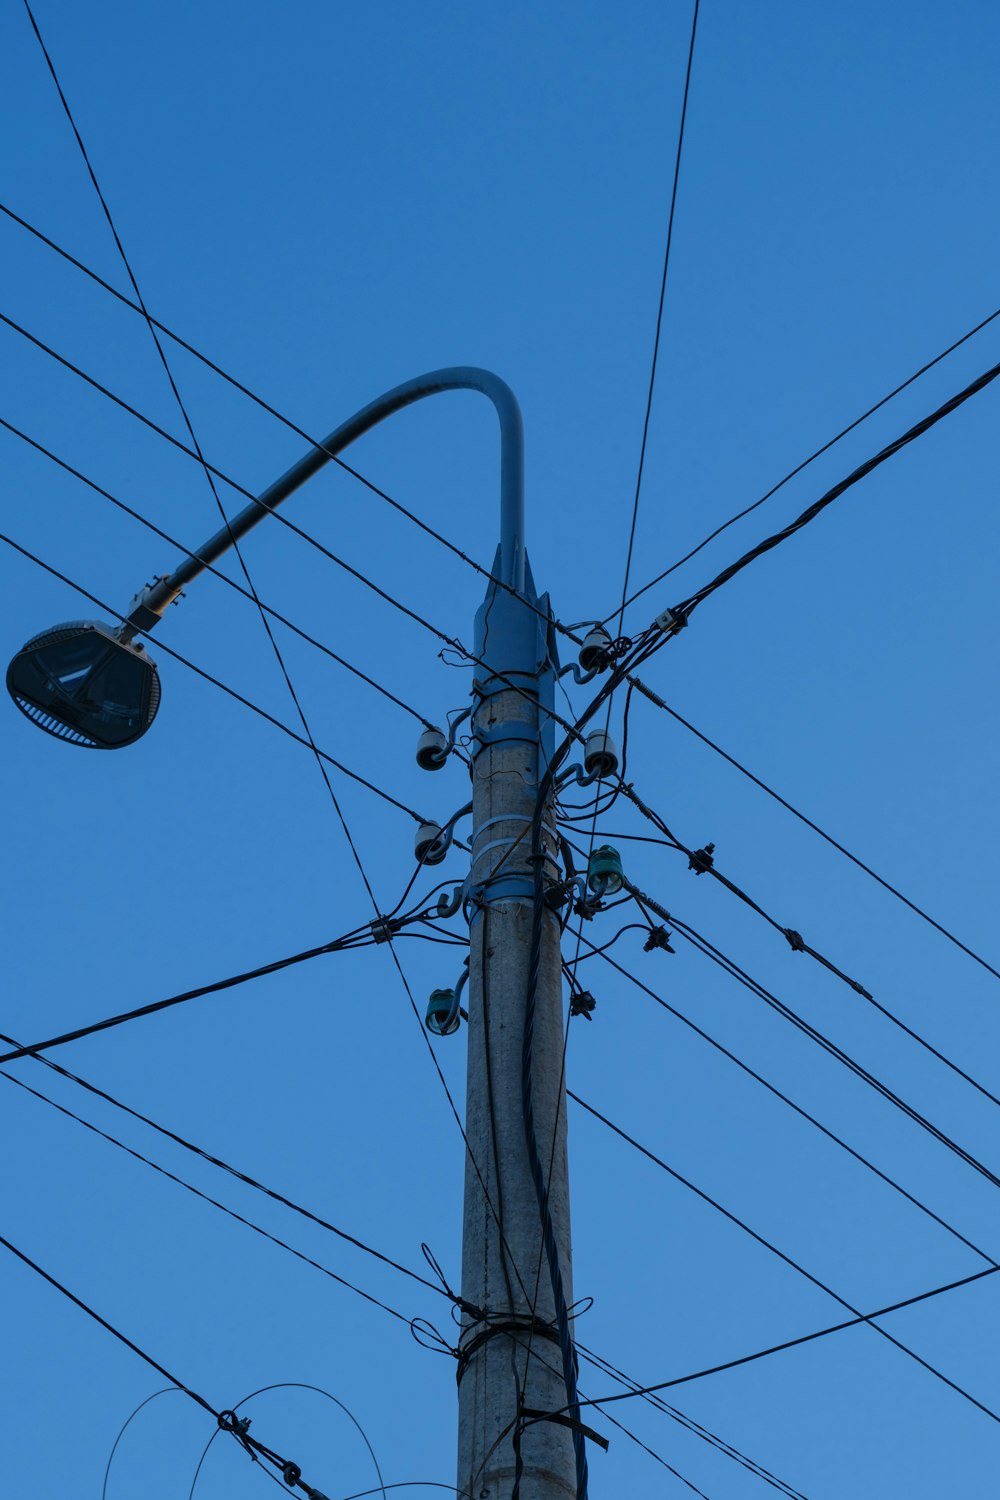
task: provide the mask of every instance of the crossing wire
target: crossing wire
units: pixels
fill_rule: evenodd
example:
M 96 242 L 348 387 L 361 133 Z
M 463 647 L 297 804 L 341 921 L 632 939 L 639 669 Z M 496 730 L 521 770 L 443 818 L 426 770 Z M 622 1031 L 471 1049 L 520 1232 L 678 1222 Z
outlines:
M 322 452 L 337 466 L 443 546 L 491 585 L 517 596 L 523 605 L 548 623 L 548 618 L 534 602 L 519 595 L 514 587 L 484 568 L 455 544 L 334 452 L 166 324 L 145 312 L 156 328 L 224 381 L 305 441 L 317 452 Z M 143 315 L 144 310 L 91 268 L 1 201 L 0 212 L 16 223 L 93 281 L 122 304 Z M 579 646 L 582 640 L 574 631 L 557 620 L 551 620 L 552 628 Z
M 855 1322 L 864 1323 L 999 1425 L 1000 1415 L 963 1388 L 940 1370 L 873 1320 L 879 1313 L 865 1314 L 761 1234 L 630 1135 L 593 1106 L 584 1102 L 574 1091 L 567 1089 L 568 1096 L 627 1143 L 739 1228 L 763 1248 L 767 1250 L 850 1312 Z M 963 1284 L 970 1280 L 979 1280 L 994 1273 L 995 1268 L 991 1267 L 964 1279 Z
M 302 1489 L 307 1496 L 314 1497 L 316 1492 L 302 1480 L 300 1468 L 253 1437 L 244 1429 L 231 1425 L 232 1412 L 215 1408 L 200 1394 L 177 1377 L 79 1297 L 1 1234 L 0 1244 L 127 1348 L 215 1419 L 220 1427 L 232 1435 L 254 1461 L 267 1463 L 282 1472 L 289 1487 Z
M 828 833 L 674 709 L 639 677 L 633 669 L 625 675 L 630 684 L 658 708 L 673 718 L 811 829 L 993 976 L 1000 979 L 1000 971 L 834 837 Z M 271 510 L 272 515 L 381 598 L 468 660 L 477 660 L 460 642 L 446 634 L 412 609 L 390 595 L 277 510 Z M 12 320 L 0 313 L 1 320 L 171 443 L 195 457 L 191 450 Z M 220 471 L 215 471 L 245 497 L 256 501 L 254 494 Z M 552 717 L 565 728 L 571 727 L 553 711 Z M 862 471 L 856 471 L 844 484 L 856 482 Z M 629 788 L 621 784 L 622 793 L 629 796 Z M 286 733 L 295 733 L 284 726 Z
M 861 1325 L 875 1319 L 921 1304 L 937 1297 L 982 1281 L 996 1273 L 997 1267 L 991 1267 L 863 1314 L 739 1357 L 649 1386 L 590 1400 L 581 1404 L 602 1406 L 609 1401 L 617 1401 L 650 1395 L 668 1389 L 742 1366 Z
M 1000 307 L 982 319 L 900 383 L 792 469 L 763 495 L 716 528 L 685 555 L 639 589 L 625 601 L 625 608 L 629 606 L 700 552 L 724 531 L 764 504 L 794 478 L 902 392 L 1000 317 Z M 602 623 L 606 625 L 614 614 L 614 610 Z M 0 211 L 9 212 L 0 203 Z
M 676 153 L 654 343 L 633 506 L 617 634 L 621 635 L 621 630 L 631 569 L 638 511 L 655 383 L 668 272 L 680 173 L 686 120 L 700 0 L 695 0 L 694 5 Z
M 730 753 L 696 727 L 637 677 L 633 677 L 633 684 L 639 692 L 737 770 L 755 785 L 898 900 L 979 965 L 999 980 L 1000 971 L 894 885 L 876 872 L 873 868 L 784 797 Z
M 665 1010 L 797 1114 L 813 1126 L 907 1201 L 991 1266 L 997 1266 L 996 1260 L 946 1220 L 800 1105 L 694 1021 L 672 1005 L 631 971 L 584 939 L 594 956 L 600 954 L 610 966 Z
M 280 730 L 296 742 L 310 750 L 309 741 L 264 709 L 156 637 L 156 647 L 209 683 Z M 0 533 L 0 542 L 5 544 L 113 617 L 124 623 L 125 615 L 59 570 L 4 533 Z M 403 812 L 419 824 L 426 821 L 423 816 L 320 748 L 318 754 L 343 774 L 362 785 L 386 802 Z M 150 639 L 154 639 L 149 631 L 136 631 Z
M 226 530 L 265 631 L 340 825 L 364 884 L 377 910 L 377 905 L 350 829 L 317 746 L 302 704 L 236 538 L 168 360 L 162 343 L 146 307 L 136 278 L 80 132 L 28 0 L 24 0 L 25 9 L 76 140 L 104 214 L 195 452 Z
M 407 1326 L 411 1325 L 411 1319 L 377 1297 L 361 1288 L 243 1215 L 228 1207 L 220 1201 L 90 1122 L 67 1107 L 8 1072 L 0 1070 L 0 1076 L 133 1158 L 183 1188 L 237 1222 L 250 1229 L 275 1245 L 376 1306 Z
M 137 510 L 116 496 L 45 446 L 0 415 L 0 425 L 74 478 L 150 531 L 192 559 L 197 559 L 197 554 Z M 273 607 L 258 599 L 261 608 L 295 634 L 372 688 L 426 727 L 434 727 L 429 720 L 383 685 L 321 641 L 315 638 Z M 254 595 L 212 563 L 203 562 L 204 569 L 245 598 L 252 601 Z
M 660 815 L 646 808 L 649 815 L 666 837 L 661 840 L 649 840 L 682 853 L 688 858 L 690 870 L 712 877 L 784 937 L 793 951 L 807 954 L 869 1004 L 886 1019 L 994 1105 L 1000 1108 L 1000 1098 L 880 1001 L 859 982 L 848 975 L 829 959 L 805 942 L 800 932 L 784 925 L 775 918 L 748 893 L 719 869 L 711 856 L 705 858 L 706 851 L 690 849 L 674 835 Z M 602 837 L 614 838 L 621 835 L 602 832 Z
M 448 1288 L 428 1279 L 283 1194 L 201 1147 L 46 1056 L 32 1053 L 36 1061 L 43 1063 L 53 1072 L 146 1126 L 192 1154 L 287 1208 L 410 1279 L 422 1287 L 461 1305 Z M 743 1466 L 771 1482 L 785 1493 L 798 1496 L 795 1491 L 730 1444 L 677 1409 L 650 1396 L 650 1403 Z M 35 1097 L 60 1111 L 157 1171 L 229 1214 L 229 1210 L 208 1195 L 200 1193 L 182 1178 L 167 1172 L 141 1153 L 133 1151 L 115 1137 L 94 1127 L 87 1121 L 37 1090 L 28 1089 Z M 580 1344 L 580 1354 L 601 1371 L 634 1388 L 639 1383 L 594 1351 Z M 399 1314 L 358 1287 L 318 1266 L 350 1289 L 398 1318 Z M 6 1072 L 3 1077 L 26 1088 L 22 1081 Z M 260 1228 L 238 1214 L 236 1219 L 252 1228 Z M 15 1039 L 0 1034 L 0 1038 L 13 1046 Z M 286 1249 L 285 1243 L 271 1236 L 275 1243 Z M 536 1352 L 535 1357 L 545 1363 L 544 1358 Z

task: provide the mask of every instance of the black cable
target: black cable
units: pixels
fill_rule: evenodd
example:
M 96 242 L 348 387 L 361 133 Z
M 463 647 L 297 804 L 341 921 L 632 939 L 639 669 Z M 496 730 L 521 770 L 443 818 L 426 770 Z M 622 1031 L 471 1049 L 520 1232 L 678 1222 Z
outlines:
M 797 808 L 733 756 L 696 727 L 638 678 L 633 678 L 633 684 L 648 700 L 675 720 L 831 846 L 978 964 L 999 980 L 1000 971 L 970 947 L 835 838 Z
M 699 0 L 695 0 L 693 14 L 674 170 L 654 343 L 635 492 L 617 633 L 620 637 L 630 575 L 640 495 L 657 367 L 667 279 L 676 205 L 699 8 Z
M 378 1485 L 368 1493 L 385 1495 L 389 1486 L 385 1485 L 375 1451 L 367 1434 L 354 1414 L 347 1406 L 329 1391 L 312 1383 L 299 1381 L 284 1381 L 273 1383 L 255 1390 L 234 1404 L 231 1410 L 234 1415 L 251 1400 L 275 1390 L 299 1389 L 321 1394 L 346 1415 L 358 1432 L 367 1448 L 379 1481 Z M 217 1433 L 213 1432 L 203 1451 L 193 1478 L 188 1500 L 193 1500 L 195 1489 L 200 1472 Z
M 212 1166 L 226 1173 L 245 1185 L 289 1209 L 300 1216 L 427 1289 L 446 1295 L 454 1303 L 454 1297 L 433 1282 L 273 1188 L 213 1154 L 112 1095 L 95 1084 L 43 1055 L 36 1055 L 36 1059 L 54 1072 Z M 0 1033 L 0 1039 L 10 1042 L 14 1040 Z
M 805 953 L 851 989 L 908 1036 L 993 1104 L 1000 1108 L 1000 1098 L 878 1000 L 864 985 L 849 976 L 828 958 L 805 942 L 800 932 L 782 924 L 743 889 L 720 870 L 708 851 L 694 851 L 679 841 L 661 817 L 633 796 L 635 803 L 666 837 L 662 840 L 648 840 L 683 853 L 688 859 L 690 868 L 698 874 L 708 874 L 751 909 L 787 940 L 793 952 Z M 617 835 L 605 834 L 609 838 Z
M 345 461 L 246 385 L 241 382 L 175 331 L 126 296 L 92 269 L 1 201 L 0 211 L 109 293 L 122 304 L 141 314 L 160 331 L 227 383 L 308 443 L 315 451 L 323 453 L 342 470 L 356 479 L 373 494 L 384 501 L 493 585 L 517 596 L 526 608 L 541 616 L 542 612 L 535 603 L 518 595 L 516 589 L 484 568 L 447 538 Z M 576 644 L 581 645 L 580 637 L 559 621 L 551 620 L 553 628 Z
M 678 1010 L 630 971 L 605 954 L 601 954 L 608 964 L 659 1005 L 670 1015 L 683 1024 L 838 1146 L 942 1228 L 991 1266 L 998 1265 L 994 1259 L 947 1221 L 801 1106 L 695 1022 Z
M 73 1111 L 10 1073 L 0 1071 L 0 1076 L 77 1123 L 164 1177 L 175 1183 L 237 1222 L 249 1228 L 275 1245 L 376 1306 L 407 1326 L 411 1324 L 411 1319 L 377 1297 L 361 1288 L 210 1195 L 98 1127 Z
M 87 1080 L 43 1056 L 37 1059 L 59 1075 L 71 1081 L 195 1155 L 330 1232 L 424 1287 L 455 1302 L 455 1298 L 448 1288 L 431 1281 L 309 1210 L 129 1106 Z M 158 1172 L 197 1194 L 198 1190 L 104 1132 L 40 1092 L 29 1088 L 11 1074 L 3 1073 L 3 1077 L 25 1088 L 41 1101 L 46 1102 Z M 651 1402 L 718 1448 L 756 1472 L 759 1467 L 723 1440 L 673 1408 L 650 1397 Z M 589 1348 L 579 1344 L 581 1354 L 598 1369 L 633 1387 L 639 1384 Z M 397 1317 L 402 1316 L 343 1278 L 335 1277 L 344 1285 Z M 228 1214 L 227 1209 L 208 1196 L 199 1194 Z M 240 1222 L 256 1226 L 236 1215 Z M 536 1352 L 535 1359 L 543 1358 Z
M 150 531 L 192 559 L 198 555 L 146 517 L 40 443 L 0 416 L 0 425 Z M 304 630 L 273 607 L 258 599 L 261 608 L 295 634 L 381 694 L 426 727 L 434 727 L 427 718 L 372 677 Z M 205 562 L 203 568 L 243 597 L 253 601 L 253 595 L 212 563 Z
M 28 0 L 24 0 L 25 8 L 98 198 L 190 439 L 237 558 L 242 572 L 312 752 L 343 833 L 367 891 L 377 909 L 369 881 L 325 764 L 317 746 L 303 706 L 266 613 L 259 598 L 249 570 L 225 509 L 159 336 L 148 312 L 131 265 L 50 55 L 42 37 Z
M 533 1076 L 533 1043 L 535 1011 L 540 972 L 543 922 L 546 910 L 544 879 L 544 812 L 555 782 L 555 774 L 575 736 L 579 738 L 584 725 L 610 697 L 626 673 L 647 648 L 644 638 L 628 657 L 615 668 L 548 762 L 539 784 L 530 828 L 534 886 L 527 989 L 522 1047 L 521 1091 L 526 1146 L 541 1217 L 542 1239 L 550 1275 L 570 1413 L 576 1396 L 576 1362 L 562 1277 L 559 1253 L 548 1199 L 548 1186 L 540 1157 L 534 1122 Z M 588 1477 L 585 1438 L 578 1425 L 573 1430 L 578 1500 L 587 1500 Z
M 194 672 L 200 677 L 264 719 L 309 750 L 310 742 L 285 723 L 162 641 L 157 638 L 156 647 Z M 127 617 L 121 612 L 5 534 L 0 533 L 0 542 L 4 543 L 116 619 L 124 623 Z M 419 823 L 426 821 L 423 816 L 342 763 L 322 749 L 318 749 L 319 756 L 351 779 L 357 782 Z M 136 631 L 152 639 L 150 631 Z
M 591 1400 L 580 1404 L 604 1406 L 609 1401 L 617 1401 L 650 1394 L 732 1369 L 866 1323 L 874 1327 L 872 1320 L 910 1307 L 992 1276 L 998 1268 L 992 1267 L 875 1310 L 743 1356 L 650 1386 Z
M 352 942 L 347 939 L 340 939 L 269 963 L 171 996 L 25 1046 L 20 1046 L 0 1056 L 0 1063 L 5 1063 L 29 1056 L 38 1056 L 41 1052 L 202 997 L 238 986 L 261 977 L 275 973 L 325 954 L 374 945 L 374 939 L 369 935 L 366 941 Z M 363 929 L 356 929 L 356 933 L 364 933 Z
M 793 521 L 779 531 L 766 538 L 716 575 L 717 576 L 674 608 L 685 620 L 697 606 L 754 561 L 802 529 L 849 489 L 891 457 L 923 435 L 974 395 L 979 393 L 1000 375 L 1000 362 L 985 371 L 968 385 L 856 468 L 809 506 Z
M 75 1294 L 8 1240 L 0 1234 L 0 1244 L 108 1332 L 126 1347 L 214 1418 L 221 1428 L 231 1434 L 254 1461 L 263 1460 L 282 1472 L 290 1488 L 300 1488 L 308 1496 L 313 1496 L 313 1490 L 301 1480 L 301 1472 L 298 1466 L 277 1454 L 236 1424 L 232 1412 L 216 1409 L 201 1395 L 178 1378 Z
M 994 1186 L 1000 1188 L 1000 1177 L 871 1073 L 835 1043 L 780 1000 L 690 925 L 673 916 L 671 922 L 678 933 L 777 1013 L 890 1103 Z
M 872 1320 L 880 1313 L 864 1314 L 788 1255 L 753 1229 L 745 1222 L 614 1123 L 593 1106 L 585 1102 L 571 1090 L 567 1090 L 568 1096 L 638 1151 L 751 1237 L 755 1241 L 849 1311 L 855 1322 L 864 1323 L 1000 1425 L 1000 1416 L 914 1351 Z M 990 1267 L 963 1280 L 978 1280 L 995 1273 L 995 1268 Z M 628 1392 L 625 1396 L 617 1395 L 614 1399 L 627 1399 Z
M 625 600 L 626 608 L 691 559 L 725 530 L 761 506 L 800 473 L 898 395 L 999 317 L 999 308 L 979 322 L 940 352 L 791 470 L 762 496 L 716 528 L 689 552 Z M 614 610 L 602 623 L 606 625 L 614 614 Z M 0 205 L 0 211 L 9 212 Z
M 675 1407 L 670 1405 L 654 1392 L 648 1391 L 609 1362 L 587 1350 L 585 1346 L 578 1342 L 577 1347 L 581 1356 L 596 1368 L 630 1389 L 631 1394 L 637 1396 L 690 1432 L 792 1500 L 809 1500 L 806 1496 L 722 1438 Z M 609 1414 L 602 1411 L 602 1415 L 613 1421 Z

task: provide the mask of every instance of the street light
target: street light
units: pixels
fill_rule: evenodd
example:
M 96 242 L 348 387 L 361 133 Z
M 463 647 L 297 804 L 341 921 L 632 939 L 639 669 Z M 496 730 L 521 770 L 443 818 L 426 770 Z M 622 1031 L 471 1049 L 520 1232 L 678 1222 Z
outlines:
M 520 1430 L 521 1405 L 539 1412 L 560 1412 L 573 1382 L 571 1359 L 563 1372 L 537 1346 L 549 1347 L 556 1325 L 569 1341 L 567 1308 L 572 1304 L 559 920 L 547 903 L 541 913 L 541 943 L 531 958 L 538 858 L 550 888 L 559 882 L 553 807 L 544 810 L 540 852 L 524 834 L 534 824 L 541 778 L 554 750 L 554 686 L 558 665 L 548 597 L 536 593 L 524 549 L 523 429 L 519 407 L 510 387 L 486 370 L 458 366 L 418 377 L 381 396 L 331 433 L 179 566 L 138 593 L 121 627 L 90 623 L 59 627 L 29 641 L 11 664 L 6 683 L 18 707 L 33 723 L 70 743 L 113 749 L 134 742 L 150 727 L 160 699 L 156 668 L 134 637 L 152 630 L 189 584 L 342 450 L 394 412 L 438 392 L 468 388 L 488 396 L 498 414 L 501 440 L 500 541 L 484 601 L 476 615 L 470 755 L 473 779 L 471 868 L 461 891 L 470 918 L 465 1198 L 459 1379 L 459 1492 L 495 1495 L 509 1489 L 515 1440 L 531 1500 L 563 1500 L 587 1487 L 581 1433 L 538 1420 Z M 418 858 L 434 864 L 447 853 L 451 830 L 428 824 L 418 830 Z M 426 769 L 438 769 L 449 745 L 439 731 L 422 737 L 417 760 Z M 591 633 L 595 669 L 604 658 L 606 640 Z M 530 1100 L 525 1098 L 524 1057 L 533 1057 Z M 590 747 L 618 761 L 607 737 Z M 534 994 L 530 1044 L 526 1044 L 529 988 Z M 496 1205 L 505 1204 L 502 1231 Z M 520 1377 L 511 1382 L 512 1357 Z
M 63 623 L 35 636 L 12 658 L 5 682 L 16 705 L 36 726 L 65 741 L 88 748 L 113 749 L 130 744 L 142 736 L 153 722 L 161 698 L 157 668 L 142 646 L 122 640 L 115 628 L 99 621 Z

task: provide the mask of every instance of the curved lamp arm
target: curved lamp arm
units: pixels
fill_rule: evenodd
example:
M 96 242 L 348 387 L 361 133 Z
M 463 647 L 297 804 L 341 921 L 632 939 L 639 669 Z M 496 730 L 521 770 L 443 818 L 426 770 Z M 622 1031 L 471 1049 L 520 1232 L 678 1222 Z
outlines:
M 186 586 L 284 500 L 358 438 L 396 412 L 424 398 L 447 390 L 468 389 L 479 391 L 491 400 L 499 418 L 501 441 L 500 524 L 500 580 L 521 593 L 524 586 L 524 482 L 523 427 L 519 406 L 509 385 L 489 371 L 475 367 L 454 367 L 434 371 L 399 385 L 361 409 L 275 481 L 169 576 L 158 580 L 138 598 L 121 634 L 126 640 L 138 629 L 150 629 Z

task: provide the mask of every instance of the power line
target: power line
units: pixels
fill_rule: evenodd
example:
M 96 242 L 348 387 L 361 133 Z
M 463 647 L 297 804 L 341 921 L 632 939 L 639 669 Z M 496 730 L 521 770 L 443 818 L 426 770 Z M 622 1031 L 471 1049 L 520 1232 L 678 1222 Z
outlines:
M 279 645 L 258 595 L 250 573 L 224 507 L 159 336 L 147 310 L 135 275 L 96 174 L 85 144 L 28 1 L 24 0 L 26 11 L 98 198 L 190 439 L 237 558 L 283 678 L 344 835 L 363 881 L 375 905 L 374 899 L 352 835 L 311 730 L 308 720 Z
M 126 1347 L 214 1418 L 222 1429 L 233 1435 L 251 1458 L 269 1464 L 280 1473 L 290 1488 L 299 1488 L 312 1500 L 323 1500 L 319 1493 L 301 1479 L 301 1471 L 298 1466 L 264 1445 L 235 1420 L 231 1412 L 216 1409 L 201 1395 L 182 1381 L 43 1268 L 1 1234 L 0 1244 Z
M 985 388 L 1000 375 L 1000 362 L 985 371 L 968 385 L 856 468 L 809 506 L 791 523 L 766 538 L 725 568 L 712 580 L 675 607 L 675 612 L 686 619 L 696 607 L 758 558 L 773 549 L 805 527 L 833 502 L 888 459 L 925 434 L 939 422 Z
M 45 1056 L 35 1057 L 54 1072 L 163 1136 L 192 1154 L 287 1208 L 418 1284 L 457 1305 L 459 1301 L 447 1287 L 428 1279 L 334 1224 L 125 1103 L 98 1086 Z M 6 1071 L 1 1076 L 25 1089 L 36 1097 L 172 1181 L 184 1187 L 238 1221 L 271 1238 L 274 1243 L 299 1257 L 299 1252 L 211 1197 L 109 1134 Z M 715 1434 L 676 1409 L 650 1398 L 652 1404 L 693 1432 L 752 1471 L 774 1479 L 765 1470 Z M 578 1345 L 581 1355 L 603 1372 L 634 1388 L 639 1384 L 585 1345 Z M 306 1257 L 306 1261 L 400 1320 L 410 1322 L 394 1309 L 342 1277 Z M 787 1493 L 798 1495 L 781 1481 L 776 1482 Z M 14 1039 L 1 1037 L 12 1044 Z M 544 1358 L 536 1352 L 534 1358 Z
M 568 1088 L 567 1095 L 630 1145 L 751 1237 L 755 1241 L 848 1310 L 856 1322 L 863 1322 L 998 1424 L 1000 1416 L 933 1365 L 872 1320 L 880 1314 L 865 1314 L 737 1216 L 639 1142 Z M 994 1267 L 973 1274 L 969 1280 L 976 1280 L 995 1273 Z
M 998 1265 L 994 1259 L 951 1224 L 800 1105 L 690 1018 L 678 1010 L 630 971 L 605 953 L 600 954 L 608 964 L 666 1011 L 739 1068 L 756 1082 L 818 1130 L 906 1200 L 991 1266 Z
M 26 1046 L 19 1046 L 13 1051 L 0 1055 L 0 1064 L 28 1056 L 36 1056 L 44 1051 L 208 995 L 221 992 L 327 954 L 373 946 L 375 941 L 368 928 L 368 937 L 357 941 L 356 936 L 367 932 L 364 927 L 349 936 L 210 983 L 127 1011 Z
M 580 1403 L 586 1405 L 604 1405 L 610 1401 L 618 1401 L 651 1394 L 712 1375 L 733 1369 L 860 1325 L 929 1300 L 980 1281 L 995 1274 L 999 1267 L 991 1267 L 875 1310 L 840 1322 L 734 1359 L 656 1384 Z
M 630 575 L 639 503 L 657 367 L 668 271 L 681 164 L 687 110 L 700 0 L 695 0 L 693 13 L 674 170 L 654 343 L 631 522 L 617 633 L 621 635 L 621 630 Z
M 802 1493 L 701 1424 L 663 1400 L 654 1392 L 650 1392 L 609 1362 L 587 1350 L 585 1346 L 578 1343 L 577 1347 L 582 1357 L 596 1368 L 628 1387 L 629 1393 L 642 1399 L 686 1429 L 775 1489 L 794 1500 L 808 1500 Z M 602 1414 L 612 1421 L 612 1417 L 602 1410 Z
M 241 704 L 306 748 L 311 748 L 309 741 L 264 709 L 159 639 L 155 640 L 156 647 Z M 4 543 L 33 563 L 118 620 L 124 622 L 127 616 L 5 534 L 0 533 L 0 542 Z M 317 749 L 319 756 L 340 771 L 419 823 L 426 821 L 423 816 L 321 749 Z M 152 640 L 150 631 L 136 631 Z
M 0 211 L 130 309 L 145 316 L 155 327 L 223 380 L 306 442 L 317 452 L 325 454 L 327 458 L 452 553 L 480 576 L 502 590 L 516 595 L 516 589 L 484 568 L 454 543 L 340 457 L 290 418 L 223 368 L 195 346 L 122 293 L 95 271 L 1 201 Z M 557 631 L 580 646 L 580 637 L 559 621 L 552 620 L 551 625 Z M 521 595 L 517 596 L 525 607 L 545 619 L 539 607 Z M 235 483 L 213 468 L 216 474 L 231 484 Z M 137 412 L 132 412 L 142 421 L 148 421 Z
M 949 941 L 996 978 L 1000 980 L 1000 970 L 971 948 L 941 923 L 784 797 L 731 754 L 690 722 L 633 673 L 632 685 L 656 707 L 667 714 L 737 770 L 761 790 L 861 870 Z
M 105 1131 L 10 1073 L 0 1071 L 0 1076 L 77 1123 L 159 1174 L 180 1186 L 229 1217 L 253 1231 L 285 1251 L 376 1306 L 407 1326 L 412 1322 L 410 1318 L 249 1219 Z
M 1000 307 L 980 321 L 917 370 L 792 469 L 762 496 L 716 528 L 689 552 L 625 600 L 626 608 L 692 558 L 724 531 L 762 505 L 800 473 L 889 402 L 998 318 L 1000 314 Z M 0 211 L 11 213 L 0 203 Z M 602 622 L 606 625 L 615 612 Z
M 1000 1187 L 1000 1177 L 870 1072 L 823 1033 L 809 1023 L 757 981 L 695 929 L 675 916 L 670 916 L 673 927 L 694 946 L 842 1065 L 984 1178 L 994 1187 Z
M 688 858 L 689 868 L 697 874 L 710 875 L 784 937 L 794 953 L 804 953 L 811 957 L 934 1057 L 993 1104 L 1000 1108 L 1000 1098 L 882 1003 L 862 984 L 849 976 L 828 958 L 810 946 L 798 930 L 785 926 L 718 868 L 713 857 L 714 845 L 701 850 L 692 850 L 678 839 L 660 816 L 642 804 L 644 810 L 666 836 L 663 840 L 648 840 L 682 853 Z M 613 834 L 603 834 L 607 837 L 618 836 Z
M 0 425 L 124 513 L 193 560 L 198 555 L 142 514 L 46 447 L 0 416 Z M 294 633 L 374 689 L 426 727 L 432 727 L 431 722 L 409 704 L 324 643 L 311 635 L 270 605 L 258 600 L 260 607 Z M 204 562 L 205 569 L 244 598 L 254 601 L 250 592 L 212 563 Z
M 156 1121 L 149 1116 L 125 1103 L 97 1085 L 43 1055 L 32 1053 L 36 1060 L 44 1064 L 54 1072 L 212 1166 L 228 1174 L 238 1181 L 276 1202 L 429 1290 L 455 1300 L 447 1290 L 285 1195 Z M 19 1081 L 13 1075 L 3 1074 L 13 1081 Z M 9 1042 L 13 1040 L 0 1034 L 0 1038 Z M 143 1157 L 148 1165 L 156 1166 Z M 117 1144 L 113 1137 L 107 1137 Z

